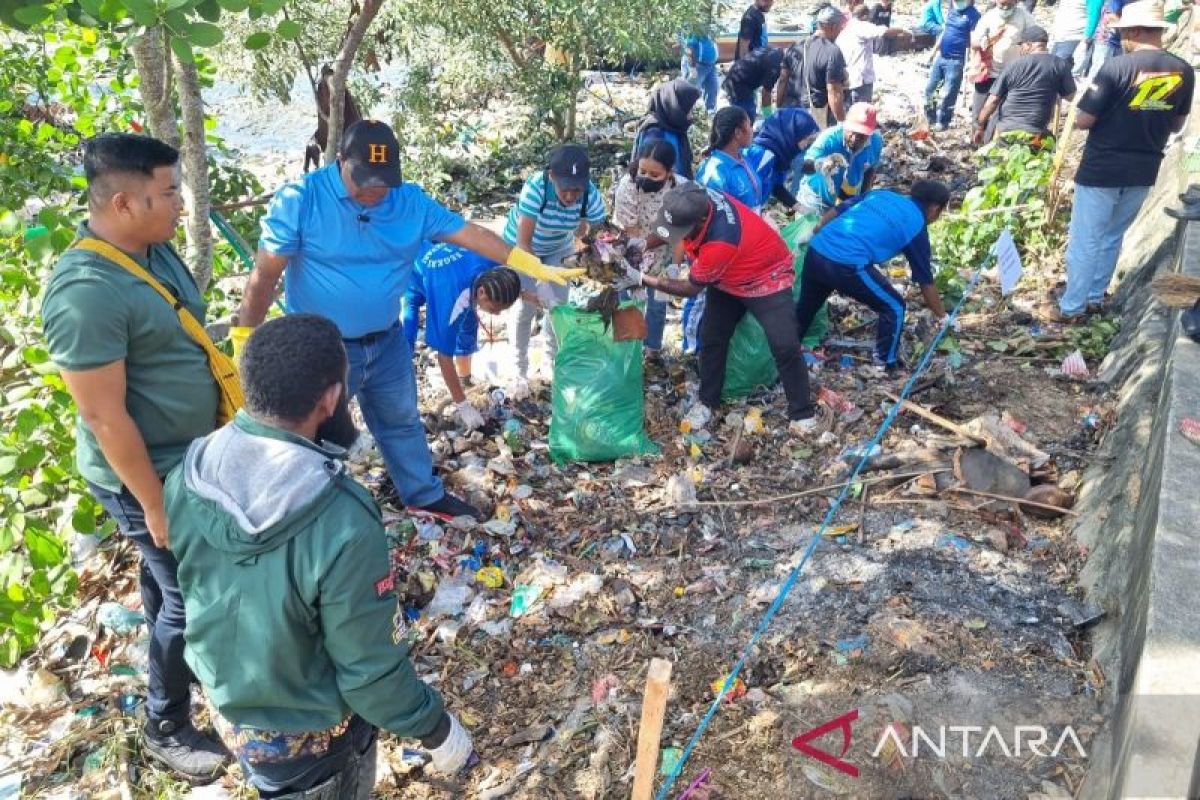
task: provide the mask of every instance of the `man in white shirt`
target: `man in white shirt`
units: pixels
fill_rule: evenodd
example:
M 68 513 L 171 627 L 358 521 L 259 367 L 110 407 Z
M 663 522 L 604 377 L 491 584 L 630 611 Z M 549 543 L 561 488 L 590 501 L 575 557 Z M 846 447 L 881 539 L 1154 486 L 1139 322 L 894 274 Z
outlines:
M 847 105 L 855 103 L 872 101 L 875 76 L 873 58 L 876 40 L 885 37 L 911 36 L 907 31 L 875 24 L 869 21 L 870 10 L 865 3 L 856 6 L 851 13 L 851 18 L 837 38 L 837 44 L 843 54 L 849 77 L 848 85 L 850 98 Z
M 973 82 L 975 89 L 972 99 L 972 119 L 977 119 L 990 94 L 990 90 L 1006 64 L 1020 55 L 1018 40 L 1026 28 L 1036 24 L 1032 15 L 1016 0 L 996 0 L 996 5 L 986 11 L 972 33 L 970 59 L 966 73 L 967 79 Z

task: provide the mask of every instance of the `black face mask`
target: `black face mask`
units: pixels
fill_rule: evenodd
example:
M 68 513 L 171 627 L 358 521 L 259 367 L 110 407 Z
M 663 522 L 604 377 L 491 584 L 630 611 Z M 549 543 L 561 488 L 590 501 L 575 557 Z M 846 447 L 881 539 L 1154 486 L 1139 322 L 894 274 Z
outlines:
M 355 442 L 359 436 L 359 432 L 352 419 L 348 405 L 348 395 L 344 385 L 337 405 L 331 417 L 320 424 L 316 432 L 316 439 L 317 443 L 328 442 L 348 450 Z
M 635 178 L 635 186 L 641 191 L 647 193 L 655 193 L 661 191 L 666 184 L 666 180 L 654 180 L 646 176 L 639 176 Z

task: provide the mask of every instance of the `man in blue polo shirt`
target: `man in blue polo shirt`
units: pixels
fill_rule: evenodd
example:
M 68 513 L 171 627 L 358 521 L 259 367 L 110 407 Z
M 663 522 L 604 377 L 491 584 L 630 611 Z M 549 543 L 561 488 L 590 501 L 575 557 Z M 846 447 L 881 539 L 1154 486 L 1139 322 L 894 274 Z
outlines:
M 283 274 L 286 311 L 320 314 L 334 320 L 342 333 L 350 364 L 347 393 L 356 397 L 401 498 L 411 510 L 441 517 L 481 516 L 477 509 L 446 492 L 434 471 L 420 416 L 411 351 L 399 325 L 401 299 L 411 279 L 413 264 L 425 240 L 452 242 L 539 280 L 562 284 L 582 272 L 547 268 L 535 255 L 510 245 L 491 232 L 464 219 L 428 197 L 419 186 L 401 181 L 399 144 L 389 125 L 366 119 L 351 126 L 342 137 L 338 161 L 279 189 L 264 218 L 255 267 L 248 280 L 232 337 L 237 348 L 263 320 Z
M 494 316 L 511 307 L 520 296 L 521 284 L 517 273 L 465 248 L 446 243 L 436 243 L 429 247 L 416 262 L 410 286 L 404 296 L 401 315 L 404 332 L 410 348 L 414 348 L 420 323 L 420 308 L 425 307 L 425 343 L 436 352 L 443 379 L 456 406 L 456 414 L 464 429 L 471 430 L 484 426 L 484 418 L 465 396 L 464 385 L 471 376 L 471 357 L 478 349 L 477 337 L 478 325 L 477 307 Z
M 816 228 L 805 259 L 797 308 L 798 335 L 803 339 L 817 311 L 833 291 L 865 303 L 878 314 L 877 337 L 874 358 L 876 365 L 889 371 L 899 365 L 899 352 L 906 308 L 904 299 L 876 266 L 903 253 L 909 262 L 912 278 L 920 287 L 924 301 L 937 318 L 945 318 L 946 311 L 933 281 L 928 225 L 937 220 L 949 202 L 949 189 L 940 182 L 917 181 L 907 196 L 887 190 L 872 191 L 841 204 L 826 214 Z

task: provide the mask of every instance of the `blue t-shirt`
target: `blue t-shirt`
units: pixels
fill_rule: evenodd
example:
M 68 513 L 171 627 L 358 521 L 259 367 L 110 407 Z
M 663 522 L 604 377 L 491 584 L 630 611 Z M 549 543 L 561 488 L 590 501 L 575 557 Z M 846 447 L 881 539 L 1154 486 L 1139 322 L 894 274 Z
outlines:
M 907 196 L 888 190 L 875 190 L 846 202 L 839 207 L 841 213 L 823 227 L 812 239 L 810 247 L 831 261 L 857 268 L 883 263 L 901 253 L 906 256 L 914 282 L 923 285 L 933 283 L 931 249 L 926 221 L 921 208 Z
M 1127 4 L 1126 0 L 1106 0 L 1101 16 L 1108 13 L 1120 15 L 1125 5 Z M 1112 47 L 1119 48 L 1121 43 L 1120 29 L 1110 28 L 1107 28 L 1105 42 L 1106 44 Z
M 964 60 L 970 41 L 970 35 L 982 16 L 976 7 L 972 5 L 961 11 L 952 5 L 946 18 L 945 27 L 941 36 L 940 54 L 943 58 L 955 60 Z
M 380 203 L 366 207 L 350 197 L 336 164 L 331 164 L 279 189 L 262 220 L 259 245 L 269 253 L 290 259 L 284 277 L 286 311 L 321 314 L 335 321 L 344 337 L 355 338 L 388 329 L 397 323 L 402 297 L 408 286 L 414 262 L 424 242 L 454 235 L 466 225 L 464 219 L 428 197 L 420 187 L 408 182 L 390 190 Z
M 411 347 L 415 344 L 421 305 L 426 307 L 425 340 L 427 345 L 442 355 L 461 356 L 476 353 L 478 321 L 472 295 L 472 285 L 478 275 L 497 266 L 495 262 L 462 247 L 445 243 L 434 243 L 425 250 L 415 264 L 411 283 L 404 297 L 401 316 L 405 334 Z
M 753 210 L 759 209 L 763 201 L 762 185 L 755 171 L 746 162 L 737 160 L 722 151 L 716 150 L 700 165 L 696 180 L 700 185 L 731 195 L 737 200 Z
M 945 19 L 943 13 L 942 4 L 943 0 L 928 0 L 922 10 L 922 14 L 919 27 L 928 30 L 934 28 L 941 28 L 945 26 Z
M 708 36 L 691 36 L 686 39 L 685 47 L 694 50 L 697 65 L 713 65 L 717 62 L 718 54 L 717 45 L 714 39 Z
M 823 174 L 815 173 L 805 178 L 807 184 L 826 206 L 833 206 L 840 197 L 852 197 L 861 191 L 867 169 L 880 165 L 883 154 L 883 139 L 878 131 L 873 132 L 864 146 L 857 153 L 853 152 L 846 146 L 842 125 L 838 124 L 821 132 L 805 153 L 804 161 L 815 161 L 833 154 L 840 154 L 847 160 L 847 167 L 836 171 L 832 176 L 834 191 L 837 196 L 832 195 Z
M 580 222 L 586 220 L 594 224 L 602 222 L 607 213 L 603 196 L 594 183 L 590 181 L 582 196 L 571 205 L 563 205 L 554 190 L 553 183 L 547 180 L 546 172 L 542 171 L 528 178 L 521 191 L 517 203 L 510 211 L 503 234 L 504 240 L 511 245 L 517 245 L 519 217 L 523 215 L 535 218 L 536 224 L 532 241 L 532 252 L 540 258 L 548 258 L 571 251 L 574 241 L 574 233 Z M 581 215 L 582 205 L 586 201 L 588 205 L 586 212 Z

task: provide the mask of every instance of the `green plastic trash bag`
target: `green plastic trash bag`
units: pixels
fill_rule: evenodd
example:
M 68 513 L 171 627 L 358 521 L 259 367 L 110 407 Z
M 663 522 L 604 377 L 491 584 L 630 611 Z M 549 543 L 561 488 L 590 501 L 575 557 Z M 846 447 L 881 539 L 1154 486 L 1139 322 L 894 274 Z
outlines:
M 795 281 L 793 291 L 793 299 L 798 301 L 804 260 L 808 250 L 808 244 L 796 244 L 801 234 L 810 232 L 819 220 L 819 215 L 812 214 L 799 217 L 782 229 L 780 234 L 794 254 Z M 828 333 L 828 317 L 827 304 L 821 305 L 802 341 L 803 346 L 810 349 L 818 347 Z
M 752 315 L 747 312 L 738 324 L 731 339 L 726 366 L 726 375 L 721 400 L 730 401 L 747 396 L 757 389 L 774 385 L 779 376 L 762 327 Z M 795 281 L 793 288 L 793 300 L 799 297 L 801 271 L 808 246 L 796 244 L 800 235 L 812 229 L 820 218 L 816 215 L 805 215 L 791 222 L 779 232 L 794 255 Z M 818 346 L 827 333 L 828 319 L 826 307 L 822 305 L 803 341 L 804 346 L 811 348 Z
M 555 358 L 549 443 L 551 457 L 557 464 L 572 461 L 609 461 L 628 456 L 658 452 L 658 448 L 646 435 L 643 425 L 643 346 L 641 341 L 614 342 L 611 329 L 606 330 L 598 313 L 585 311 L 563 304 L 551 310 L 551 322 L 558 344 Z

